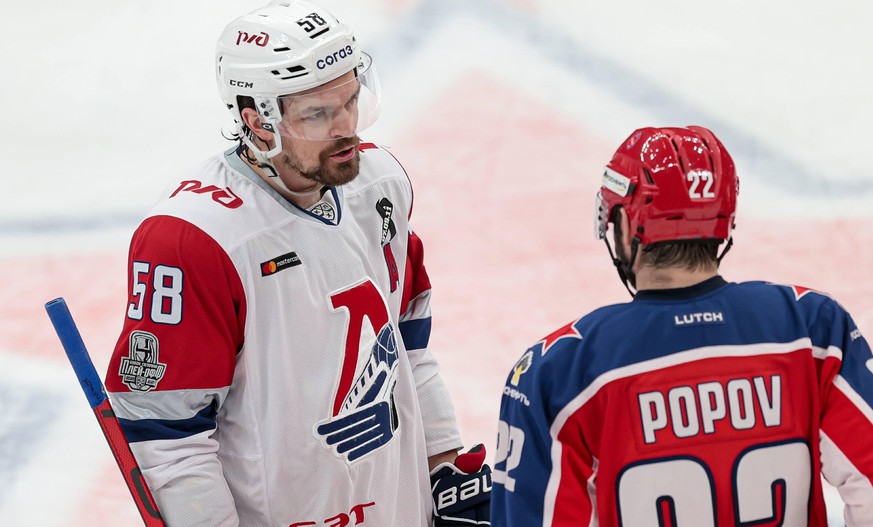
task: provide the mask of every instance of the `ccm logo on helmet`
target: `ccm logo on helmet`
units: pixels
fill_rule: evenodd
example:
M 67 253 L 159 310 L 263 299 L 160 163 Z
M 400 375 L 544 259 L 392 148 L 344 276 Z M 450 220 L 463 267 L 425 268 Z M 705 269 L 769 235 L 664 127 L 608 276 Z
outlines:
M 235 45 L 239 45 L 243 43 L 247 43 L 249 44 L 253 43 L 261 47 L 265 47 L 269 41 L 269 35 L 263 31 L 259 34 L 250 35 L 246 32 L 242 31 L 239 31 L 237 40 Z
M 353 51 L 352 46 L 348 45 L 322 59 L 319 59 L 316 63 L 317 69 L 323 69 L 336 63 L 340 60 L 353 56 Z

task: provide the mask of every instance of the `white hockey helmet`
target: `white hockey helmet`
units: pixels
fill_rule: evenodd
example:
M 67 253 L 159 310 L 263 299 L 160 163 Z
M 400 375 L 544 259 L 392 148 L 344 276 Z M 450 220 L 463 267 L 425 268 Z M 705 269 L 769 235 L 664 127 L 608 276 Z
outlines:
M 235 121 L 236 131 L 257 157 L 264 161 L 281 152 L 281 135 L 315 141 L 333 140 L 353 136 L 373 123 L 378 115 L 380 91 L 377 76 L 370 57 L 360 50 L 351 29 L 320 6 L 304 0 L 276 0 L 268 5 L 237 18 L 225 28 L 218 40 L 216 50 L 216 73 L 219 93 Z M 264 128 L 274 134 L 275 147 L 267 152 L 262 151 L 252 143 L 252 133 L 245 125 L 241 115 L 241 97 L 249 97 L 259 115 Z M 317 89 L 349 73 L 356 73 L 349 81 L 321 90 Z M 343 126 L 334 126 L 337 119 L 344 119 Z

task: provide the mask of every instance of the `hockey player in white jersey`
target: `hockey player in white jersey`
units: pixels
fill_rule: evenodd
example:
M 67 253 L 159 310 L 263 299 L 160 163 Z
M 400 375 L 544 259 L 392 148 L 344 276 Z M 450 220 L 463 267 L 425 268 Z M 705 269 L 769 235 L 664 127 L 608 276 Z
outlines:
M 129 256 L 129 297 L 124 327 L 108 369 L 106 385 L 127 438 L 169 526 L 393 526 L 488 525 L 490 475 L 481 446 L 459 456 L 462 446 L 450 398 L 428 344 L 431 324 L 430 283 L 424 267 L 422 243 L 409 226 L 413 194 L 406 173 L 390 153 L 372 143 L 362 143 L 357 134 L 375 121 L 379 110 L 379 86 L 371 58 L 362 51 L 349 28 L 315 3 L 279 0 L 239 18 L 226 27 L 217 43 L 216 70 L 220 96 L 235 120 L 237 145 L 172 183 L 132 237 Z

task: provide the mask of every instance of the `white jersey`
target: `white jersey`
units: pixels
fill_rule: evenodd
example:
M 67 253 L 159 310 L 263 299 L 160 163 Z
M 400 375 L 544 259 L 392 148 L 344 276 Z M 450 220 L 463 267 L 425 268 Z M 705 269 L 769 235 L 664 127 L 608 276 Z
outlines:
M 423 265 L 421 242 L 408 226 L 413 194 L 404 170 L 388 152 L 371 144 L 360 145 L 360 175 L 349 184 L 328 190 L 319 203 L 305 211 L 286 201 L 250 169 L 233 150 L 207 161 L 195 174 L 171 186 L 135 233 L 130 247 L 130 298 L 123 330 L 109 366 L 105 384 L 122 426 L 165 519 L 170 525 L 317 526 L 426 526 L 432 517 L 427 456 L 462 447 L 453 410 L 435 360 L 427 347 L 430 330 L 430 284 Z

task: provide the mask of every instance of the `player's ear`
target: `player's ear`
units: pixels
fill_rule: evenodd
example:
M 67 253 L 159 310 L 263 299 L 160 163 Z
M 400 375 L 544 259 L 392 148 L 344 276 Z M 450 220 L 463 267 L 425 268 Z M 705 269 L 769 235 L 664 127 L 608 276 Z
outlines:
M 242 108 L 241 115 L 245 125 L 254 132 L 256 136 L 264 142 L 269 144 L 272 139 L 272 133 L 264 129 L 259 115 L 255 109 L 251 108 Z

